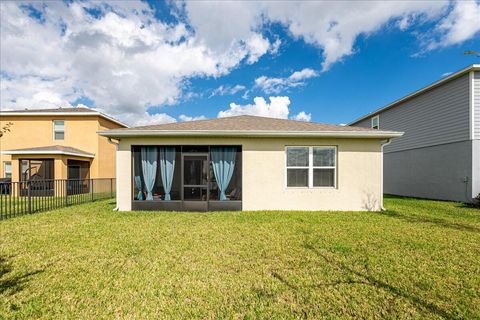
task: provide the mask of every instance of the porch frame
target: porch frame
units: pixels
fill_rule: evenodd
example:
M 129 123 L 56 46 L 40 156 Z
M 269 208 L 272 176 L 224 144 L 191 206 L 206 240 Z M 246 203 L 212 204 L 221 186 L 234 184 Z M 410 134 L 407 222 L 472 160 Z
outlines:
M 211 181 L 209 175 L 207 178 L 207 200 L 184 200 L 184 169 L 183 167 L 185 155 L 195 156 L 207 156 L 207 162 L 210 166 L 210 148 L 213 146 L 227 146 L 225 145 L 161 145 L 163 144 L 153 145 L 132 145 L 131 148 L 131 195 L 131 206 L 132 210 L 159 211 L 198 211 L 202 212 L 215 211 L 242 211 L 242 200 L 208 200 L 210 197 L 210 186 Z M 134 179 L 135 175 L 134 168 L 135 170 L 134 148 L 144 146 L 151 146 L 155 147 L 170 146 L 180 147 L 180 167 L 181 173 L 180 200 L 135 200 L 135 184 Z M 231 145 L 240 149 L 240 166 L 238 167 L 241 171 L 241 188 L 243 189 L 243 145 Z M 183 147 L 208 147 L 208 152 L 183 152 Z M 208 174 L 209 168 L 207 168 L 207 176 Z

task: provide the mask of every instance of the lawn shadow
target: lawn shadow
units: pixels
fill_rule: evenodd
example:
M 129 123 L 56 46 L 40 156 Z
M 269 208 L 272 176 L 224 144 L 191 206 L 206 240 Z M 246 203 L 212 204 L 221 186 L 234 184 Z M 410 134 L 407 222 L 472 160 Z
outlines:
M 357 280 L 337 281 L 329 283 L 325 283 L 318 285 L 312 285 L 315 287 L 332 285 L 334 286 L 342 284 L 358 284 L 372 286 L 379 290 L 383 290 L 397 296 L 405 298 L 418 308 L 425 309 L 434 314 L 447 319 L 452 319 L 456 318 L 445 310 L 434 304 L 383 281 L 370 274 L 369 266 L 366 259 L 364 265 L 364 271 L 359 271 L 341 261 L 335 259 L 334 255 L 329 255 L 327 251 L 323 252 L 306 241 L 304 245 L 305 248 L 311 251 L 316 255 L 335 268 L 351 276 L 355 276 L 361 280 Z M 273 276 L 286 284 L 289 283 L 280 276 Z M 289 287 L 295 289 L 296 287 L 290 284 Z
M 24 288 L 30 277 L 39 273 L 44 272 L 44 269 L 41 269 L 20 274 L 8 277 L 11 272 L 13 271 L 11 265 L 7 260 L 10 259 L 14 256 L 9 256 L 7 257 L 0 257 L 0 294 L 4 294 L 8 292 L 12 295 L 20 291 Z
M 480 207 L 477 205 L 470 203 L 460 203 L 456 205 L 456 207 L 464 209 L 468 209 L 477 210 L 480 212 Z
M 431 217 L 420 216 L 410 215 L 406 215 L 394 210 L 386 210 L 388 211 L 379 212 L 378 214 L 384 215 L 401 220 L 412 223 L 427 223 L 434 224 L 441 227 L 448 228 L 456 230 L 473 232 L 480 233 L 480 228 L 471 225 L 453 222 L 450 222 L 444 219 Z
M 319 288 L 331 286 L 335 286 L 347 284 L 347 285 L 360 284 L 368 285 L 370 283 L 368 283 L 364 281 L 359 281 L 351 279 L 347 280 L 341 280 L 321 283 L 303 286 L 301 287 L 304 288 Z M 272 272 L 271 275 L 282 283 L 288 287 L 293 290 L 297 290 L 301 288 L 290 282 L 277 272 Z

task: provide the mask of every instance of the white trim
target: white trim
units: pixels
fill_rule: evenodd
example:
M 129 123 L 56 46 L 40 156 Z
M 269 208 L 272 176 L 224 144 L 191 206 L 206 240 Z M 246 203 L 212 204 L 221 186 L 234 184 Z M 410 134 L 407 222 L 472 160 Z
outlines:
M 115 178 L 116 188 L 115 192 L 116 196 L 115 195 L 116 201 L 116 207 L 112 210 L 114 211 L 118 211 L 119 209 L 118 205 L 119 201 L 119 178 L 120 174 L 119 165 L 119 154 L 118 150 L 119 142 L 115 142 L 110 138 L 107 139 L 107 140 L 110 144 L 114 145 L 116 150 L 115 153 L 115 160 L 116 160 L 115 164 L 116 174 Z
M 384 147 L 389 145 L 391 143 L 391 139 L 388 139 L 381 143 L 381 154 L 380 183 L 380 207 L 382 211 L 386 210 L 384 207 Z
M 379 115 L 377 115 L 371 118 L 371 127 L 372 129 L 376 129 L 376 130 L 380 129 L 380 124 Z M 377 122 L 377 126 L 376 127 L 378 128 L 374 128 L 374 124 L 373 123 L 376 118 Z
M 474 71 L 469 72 L 469 110 L 470 128 L 469 132 L 470 136 L 470 140 L 472 140 L 475 138 L 475 134 L 474 130 L 475 126 L 475 112 L 474 108 L 475 106 L 474 99 L 475 95 L 474 78 Z
M 423 93 L 441 85 L 447 82 L 463 75 L 471 71 L 480 71 L 480 64 L 473 64 L 448 76 L 422 88 L 402 98 L 398 99 L 391 103 L 387 105 L 365 115 L 347 124 L 349 125 L 353 125 L 370 117 L 393 107 L 409 99 L 419 95 Z
M 13 155 L 41 155 L 45 154 L 50 155 L 67 155 L 83 157 L 90 158 L 94 158 L 95 156 L 94 154 L 90 154 L 80 153 L 65 151 L 44 151 L 30 150 L 26 150 L 18 151 L 13 150 L 9 151 L 1 151 L 0 154 Z
M 313 137 L 352 138 L 391 138 L 403 136 L 403 132 L 387 131 L 301 131 L 247 131 L 219 130 L 174 130 L 170 131 L 158 130 L 109 130 L 107 131 L 96 131 L 99 135 L 112 138 L 133 137 L 154 137 L 177 136 L 213 136 L 226 137 L 224 136 L 235 137 L 306 137 L 304 138 Z
M 0 111 L 0 115 L 5 116 L 90 116 L 94 115 L 108 120 L 124 127 L 128 128 L 128 125 L 125 124 L 109 116 L 97 111 L 85 112 L 25 112 L 5 111 Z
M 338 165 L 337 158 L 338 150 L 337 146 L 331 145 L 315 145 L 311 146 L 297 145 L 289 145 L 284 147 L 285 163 L 285 169 L 284 173 L 285 177 L 285 188 L 289 190 L 304 189 L 337 189 L 337 169 Z M 313 161 L 313 148 L 322 148 L 329 149 L 333 148 L 335 150 L 334 157 L 335 166 L 314 166 Z M 308 166 L 288 166 L 287 148 L 308 148 Z M 334 186 L 313 186 L 313 169 L 334 169 Z M 294 187 L 288 186 L 288 169 L 308 169 L 308 186 Z

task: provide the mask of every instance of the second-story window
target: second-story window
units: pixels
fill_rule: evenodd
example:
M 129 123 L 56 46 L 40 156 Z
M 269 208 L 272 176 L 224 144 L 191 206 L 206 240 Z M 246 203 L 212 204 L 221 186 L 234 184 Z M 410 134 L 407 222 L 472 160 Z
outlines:
M 379 117 L 378 115 L 372 118 L 371 119 L 371 128 L 374 129 L 379 129 Z
M 64 140 L 64 134 L 65 136 L 64 129 L 64 120 L 54 120 L 53 124 L 54 130 L 54 140 Z

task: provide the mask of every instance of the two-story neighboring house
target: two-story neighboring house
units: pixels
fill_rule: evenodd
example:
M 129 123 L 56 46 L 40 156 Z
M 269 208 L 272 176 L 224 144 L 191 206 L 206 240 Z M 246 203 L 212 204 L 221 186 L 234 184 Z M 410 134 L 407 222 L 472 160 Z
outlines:
M 40 109 L 9 111 L 0 111 L 0 127 L 4 127 L 10 123 L 9 130 L 0 139 L 0 178 L 10 178 L 14 181 L 27 181 L 33 179 L 82 179 L 115 178 L 115 146 L 109 143 L 107 139 L 98 135 L 97 131 L 111 129 L 124 128 L 126 125 L 104 114 L 89 108 L 59 108 L 57 109 Z
M 354 121 L 348 125 L 388 130 L 403 131 L 404 135 L 392 141 L 392 143 L 384 148 L 384 193 L 406 196 L 446 200 L 465 201 L 469 202 L 480 193 L 480 64 L 475 64 L 454 73 L 430 85 Z

